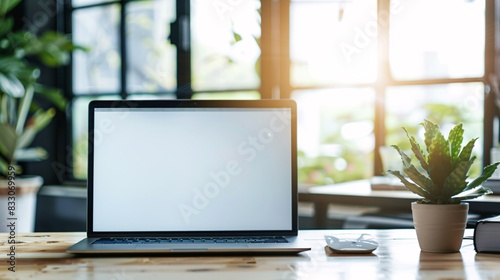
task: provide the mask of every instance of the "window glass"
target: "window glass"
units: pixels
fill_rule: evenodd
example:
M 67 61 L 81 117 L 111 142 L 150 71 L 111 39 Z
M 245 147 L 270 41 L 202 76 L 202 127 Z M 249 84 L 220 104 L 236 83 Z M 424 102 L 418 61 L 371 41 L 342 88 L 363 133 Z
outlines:
M 192 87 L 195 91 L 258 88 L 260 84 L 259 69 L 260 48 L 259 44 L 260 38 L 260 1 L 255 0 L 241 1 L 193 0 L 191 6 L 191 35 L 192 43 L 191 47 L 192 55 Z
M 131 95 L 127 96 L 127 99 L 130 100 L 171 100 L 176 99 L 176 96 L 173 94 L 138 94 L 136 95 Z
M 446 138 L 450 129 L 457 124 L 462 123 L 465 131 L 464 136 L 464 145 L 471 139 L 483 136 L 483 117 L 484 87 L 482 83 L 468 83 L 466 84 L 448 84 L 421 86 L 408 86 L 392 87 L 387 90 L 386 101 L 386 128 L 387 132 L 386 141 L 387 145 L 397 145 L 405 149 L 409 150 L 410 146 L 402 127 L 406 127 L 411 135 L 421 135 L 420 139 L 421 147 L 424 147 L 423 140 L 423 127 L 418 125 L 427 119 L 439 125 Z M 475 143 L 475 147 L 473 152 L 477 158 L 471 170 L 471 177 L 479 176 L 480 168 L 482 165 L 482 139 L 478 139 Z
M 115 5 L 75 10 L 73 13 L 73 39 L 75 43 L 86 46 L 90 48 L 90 52 L 75 52 L 73 64 L 73 88 L 74 94 L 113 93 L 119 92 L 120 55 L 118 46 L 118 42 L 119 6 Z
M 175 2 L 172 0 L 164 1 L 150 1 L 130 2 L 127 7 L 127 15 L 126 19 L 127 31 L 127 91 L 143 93 L 150 92 L 159 92 L 172 91 L 176 86 L 176 47 L 168 43 L 168 37 L 170 33 L 170 22 L 175 21 Z
M 121 99 L 117 96 L 107 96 L 93 97 L 87 96 L 85 97 L 80 97 L 73 99 L 72 108 L 73 115 L 72 122 L 73 129 L 72 130 L 73 147 L 72 151 L 66 151 L 71 154 L 72 154 L 73 174 L 76 179 L 87 179 L 87 173 L 88 139 L 88 106 L 91 100 L 98 99 L 116 100 Z
M 306 86 L 342 83 L 361 83 L 372 82 L 376 79 L 377 47 L 377 0 L 351 1 L 303 1 L 292 1 L 290 5 L 290 47 L 291 69 L 291 81 L 293 86 Z
M 367 88 L 347 88 L 343 89 L 329 89 L 309 91 L 295 91 L 291 97 L 297 102 L 298 110 L 298 139 L 299 161 L 299 183 L 304 184 L 325 184 L 367 178 L 371 177 L 373 172 L 374 128 L 374 113 L 375 92 Z
M 402 80 L 414 79 L 447 78 L 480 77 L 484 74 L 485 20 L 485 0 L 466 1 L 446 0 L 435 1 L 431 0 L 398 0 L 397 13 L 391 13 L 390 24 L 390 69 L 394 78 Z
M 256 91 L 241 91 L 239 92 L 221 92 L 199 93 L 195 93 L 192 97 L 192 99 L 238 99 L 247 100 L 260 99 L 260 93 Z

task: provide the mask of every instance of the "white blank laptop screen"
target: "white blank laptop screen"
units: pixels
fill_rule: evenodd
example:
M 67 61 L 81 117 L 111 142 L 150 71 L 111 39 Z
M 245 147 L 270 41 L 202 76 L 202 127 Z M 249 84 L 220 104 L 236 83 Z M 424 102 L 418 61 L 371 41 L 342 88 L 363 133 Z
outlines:
M 203 231 L 292 230 L 292 199 L 291 138 L 290 111 L 286 109 L 267 109 L 245 108 L 238 109 L 188 108 L 165 109 L 161 108 L 95 108 L 93 143 L 93 228 L 94 232 L 175 231 Z

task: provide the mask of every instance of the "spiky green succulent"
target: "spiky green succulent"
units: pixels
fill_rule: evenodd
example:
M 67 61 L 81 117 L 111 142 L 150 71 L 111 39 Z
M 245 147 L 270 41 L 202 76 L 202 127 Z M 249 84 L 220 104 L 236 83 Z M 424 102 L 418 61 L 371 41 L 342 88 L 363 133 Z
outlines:
M 410 136 L 407 130 L 403 128 L 411 144 L 411 150 L 420 164 L 421 168 L 425 171 L 421 173 L 412 163 L 412 159 L 406 154 L 397 145 L 392 145 L 400 154 L 403 165 L 404 176 L 400 171 L 392 170 L 386 172 L 398 177 L 408 190 L 422 197 L 418 202 L 429 204 L 458 204 L 467 199 L 472 199 L 492 192 L 480 184 L 490 177 L 496 169 L 500 162 L 496 162 L 485 167 L 481 175 L 470 182 L 468 180 L 468 173 L 476 157 L 471 154 L 477 138 L 472 139 L 462 148 L 463 135 L 464 131 L 462 124 L 457 124 L 449 133 L 447 140 L 440 131 L 439 126 L 427 120 L 420 124 L 425 128 L 424 141 L 427 150 L 423 151 L 414 136 Z

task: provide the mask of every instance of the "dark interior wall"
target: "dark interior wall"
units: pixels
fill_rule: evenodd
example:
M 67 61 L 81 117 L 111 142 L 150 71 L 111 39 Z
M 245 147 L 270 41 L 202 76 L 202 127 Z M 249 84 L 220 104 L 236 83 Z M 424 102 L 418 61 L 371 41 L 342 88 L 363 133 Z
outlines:
M 63 178 L 56 171 L 58 170 L 54 167 L 64 156 L 60 154 L 64 149 L 66 133 L 65 130 L 66 125 L 64 116 L 65 112 L 58 111 L 54 119 L 51 124 L 39 133 L 31 146 L 37 146 L 42 147 L 48 151 L 48 158 L 38 162 L 31 162 L 21 163 L 24 170 L 24 174 L 40 175 L 44 178 L 45 184 L 61 184 Z M 39 35 L 46 31 L 55 30 L 58 22 L 58 14 L 56 4 L 62 2 L 57 0 L 23 0 L 13 11 L 15 23 L 15 28 L 19 30 L 27 30 Z M 46 86 L 62 88 L 57 75 L 61 73 L 61 69 L 56 69 L 43 66 L 34 58 L 30 60 L 41 68 L 41 75 L 38 82 Z M 44 99 L 35 97 L 38 104 L 46 108 L 52 107 L 50 103 Z

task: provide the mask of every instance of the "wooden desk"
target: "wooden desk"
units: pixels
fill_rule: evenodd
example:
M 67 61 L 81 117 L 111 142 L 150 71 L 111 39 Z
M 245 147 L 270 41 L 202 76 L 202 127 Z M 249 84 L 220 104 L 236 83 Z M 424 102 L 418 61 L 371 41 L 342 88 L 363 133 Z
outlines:
M 411 213 L 411 202 L 417 200 L 418 196 L 408 191 L 400 190 L 389 190 L 385 191 L 379 190 L 372 190 L 370 184 L 370 180 L 359 180 L 323 186 L 310 187 L 299 192 L 299 202 L 310 202 L 314 203 L 315 221 L 315 226 L 322 229 L 326 226 L 328 206 L 330 204 L 346 205 L 365 206 L 371 206 L 378 207 L 380 212 L 407 213 Z M 489 195 L 471 200 L 466 200 L 469 204 L 469 212 L 482 215 L 493 215 L 500 214 L 500 195 Z
M 500 255 L 476 254 L 471 240 L 464 240 L 459 253 L 437 254 L 421 252 L 418 246 L 414 230 L 402 229 L 399 230 L 341 230 L 301 231 L 300 234 L 311 246 L 313 250 L 296 255 L 286 256 L 133 256 L 107 257 L 78 257 L 65 253 L 66 248 L 84 237 L 84 233 L 34 233 L 17 235 L 16 258 L 15 272 L 11 272 L 5 258 L 10 246 L 6 243 L 8 235 L 4 233 L 0 234 L 0 279 L 113 279 L 118 280 L 153 279 L 371 279 L 500 279 Z M 380 244 L 379 248 L 369 255 L 345 255 L 333 254 L 326 249 L 323 237 L 324 233 L 347 233 L 371 233 Z M 471 235 L 472 231 L 468 229 L 465 235 Z

